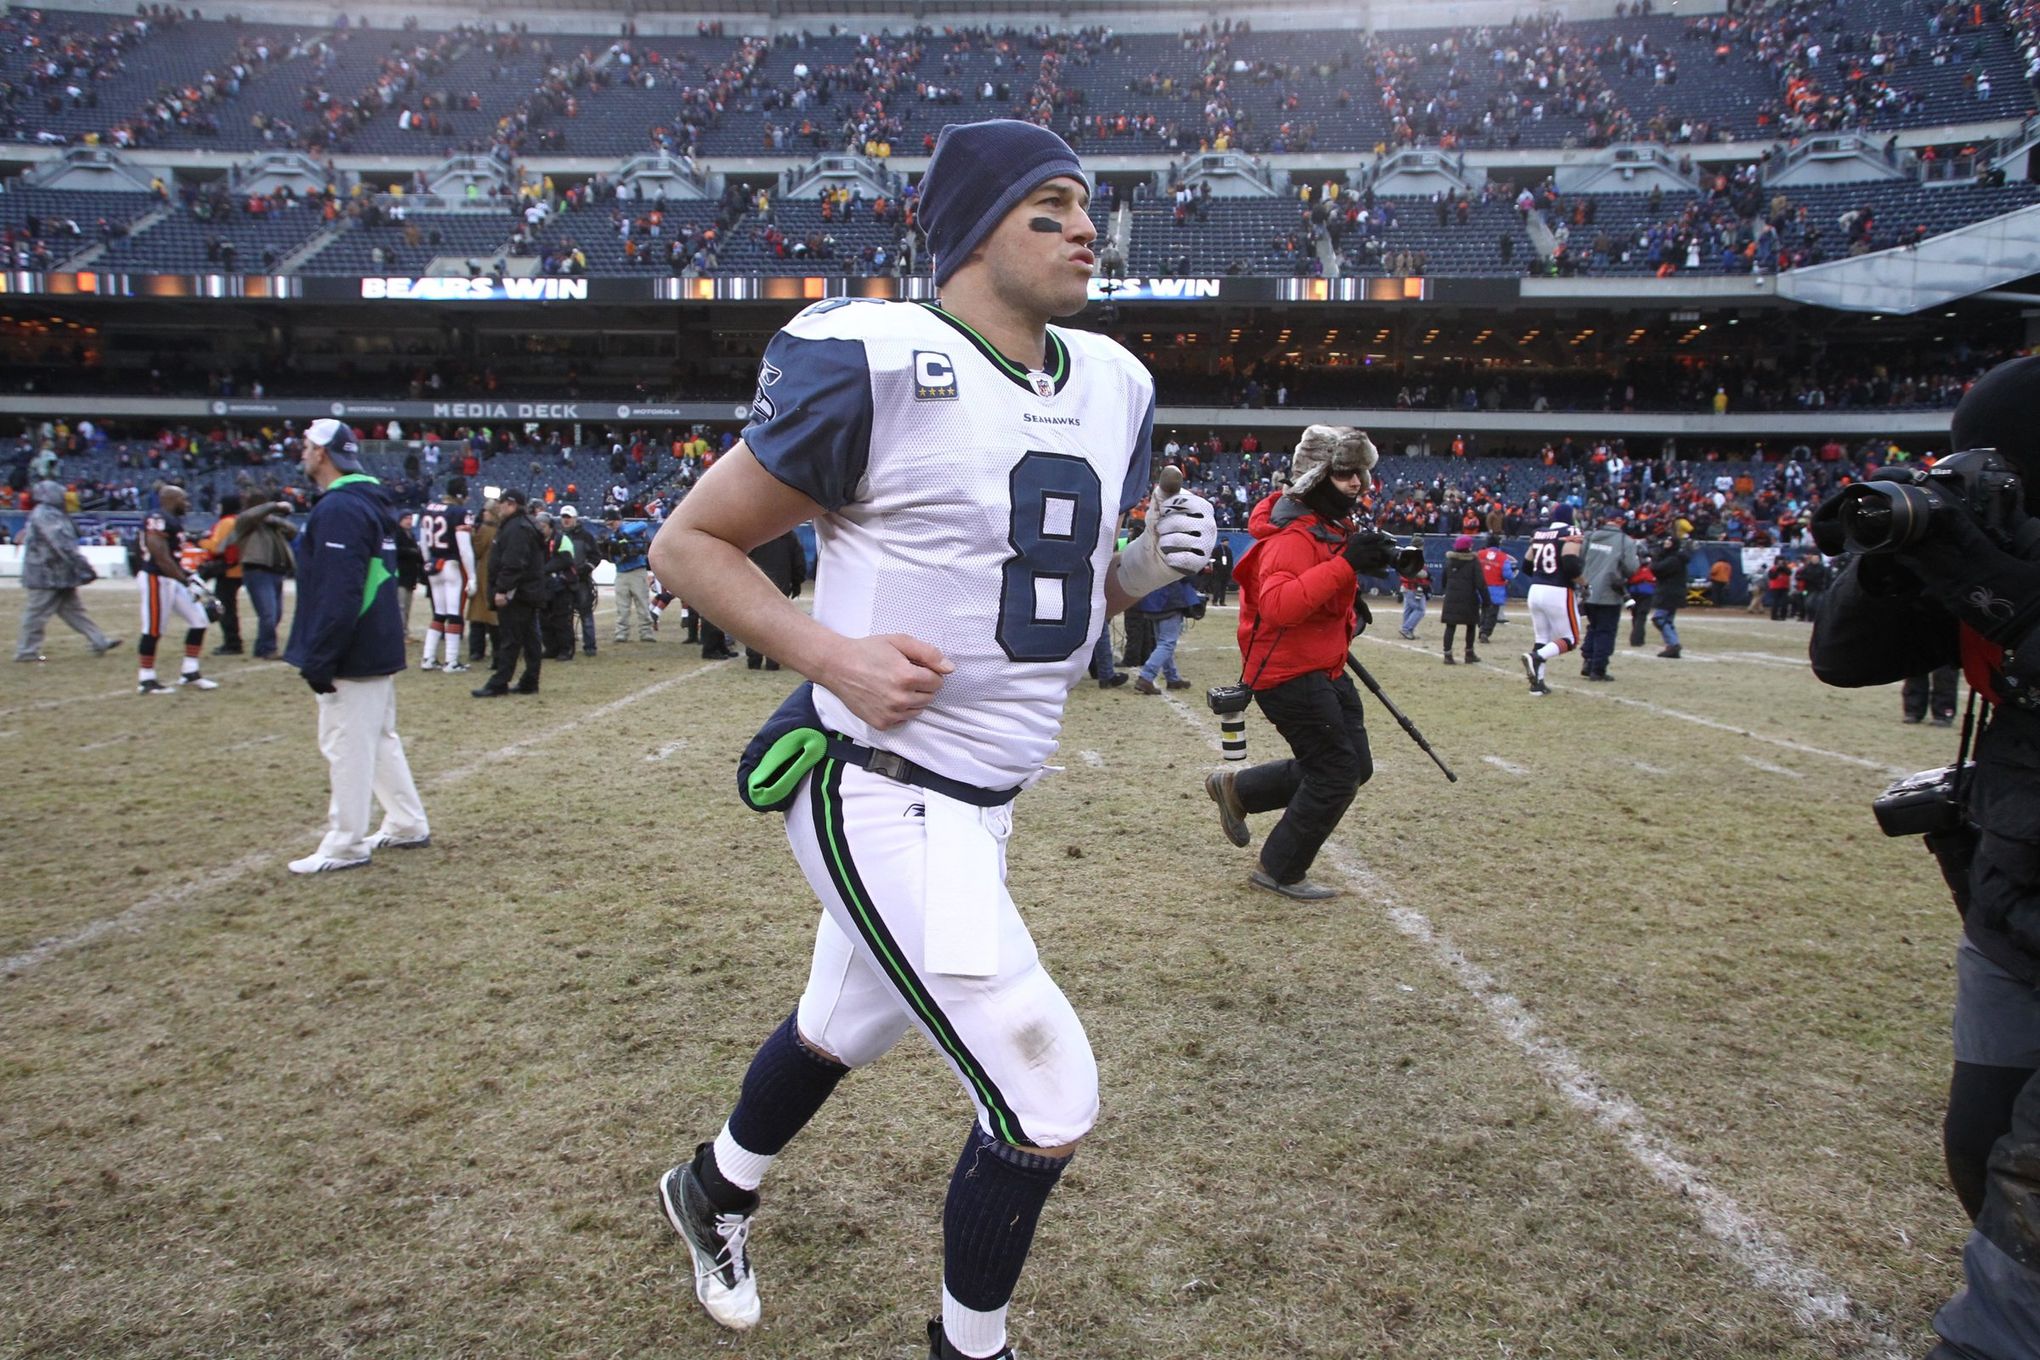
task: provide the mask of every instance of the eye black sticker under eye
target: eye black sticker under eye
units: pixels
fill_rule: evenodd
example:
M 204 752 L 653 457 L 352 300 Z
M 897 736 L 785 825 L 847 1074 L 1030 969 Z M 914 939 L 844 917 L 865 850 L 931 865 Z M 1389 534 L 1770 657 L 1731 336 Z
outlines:
M 1034 231 L 1046 234 L 1061 234 L 1064 229 L 1063 224 L 1057 219 L 1045 216 L 1036 216 L 1029 219 L 1029 228 Z

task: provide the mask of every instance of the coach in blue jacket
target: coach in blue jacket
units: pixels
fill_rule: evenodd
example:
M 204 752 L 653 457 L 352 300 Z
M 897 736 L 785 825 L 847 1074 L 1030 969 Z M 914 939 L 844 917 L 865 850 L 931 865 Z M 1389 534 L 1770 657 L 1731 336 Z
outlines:
M 320 749 L 330 765 L 331 789 L 328 830 L 316 853 L 288 864 L 292 873 L 307 874 L 366 866 L 374 849 L 421 847 L 430 843 L 429 827 L 396 727 L 394 675 L 405 668 L 405 639 L 395 580 L 396 517 L 382 484 L 362 471 L 358 448 L 345 424 L 330 418 L 313 422 L 302 437 L 301 466 L 321 493 L 298 540 L 297 598 L 285 662 L 297 668 L 318 699 Z M 370 833 L 371 800 L 383 806 L 383 823 Z

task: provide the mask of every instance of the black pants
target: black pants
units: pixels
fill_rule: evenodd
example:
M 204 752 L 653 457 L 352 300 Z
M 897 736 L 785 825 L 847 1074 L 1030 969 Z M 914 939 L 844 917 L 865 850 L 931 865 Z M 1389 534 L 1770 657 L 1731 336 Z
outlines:
M 1498 623 L 1501 607 L 1501 601 L 1494 599 L 1487 587 L 1483 586 L 1479 627 L 1479 639 L 1482 643 L 1491 641 L 1493 632 Z
M 544 655 L 551 659 L 572 659 L 574 652 L 573 623 L 574 599 L 572 587 L 561 583 L 555 586 L 551 595 L 540 609 L 539 618 Z
M 235 652 L 243 651 L 243 641 L 238 610 L 238 599 L 243 583 L 242 578 L 223 575 L 211 585 L 221 609 L 220 626 L 223 648 Z
M 1212 603 L 1219 606 L 1225 606 L 1232 585 L 1230 567 L 1214 568 L 1211 573 L 1211 595 Z
M 494 635 L 496 626 L 479 620 L 469 619 L 466 624 L 467 635 L 469 642 L 469 661 L 481 661 L 488 655 L 490 639 Z
M 535 689 L 539 682 L 541 662 L 538 610 L 535 605 L 515 601 L 499 608 L 495 639 L 495 662 L 488 686 L 498 690 L 510 689 L 521 656 L 524 661 L 523 688 Z
M 1137 670 L 1145 664 L 1156 646 L 1155 625 L 1152 616 L 1137 615 L 1129 612 L 1123 616 L 1126 643 L 1123 656 L 1119 664 L 1123 668 Z
M 1928 674 L 1909 677 L 1903 682 L 1902 701 L 1904 716 L 1911 721 L 1920 721 L 1928 715 L 1930 702 L 1932 715 L 1937 718 L 1952 718 L 1956 712 L 1959 681 L 1959 671 L 1955 665 L 1937 668 Z
M 1582 645 L 1583 674 L 1605 674 L 1614 649 L 1616 637 L 1620 626 L 1621 604 L 1590 604 L 1585 607 L 1588 618 L 1587 629 Z
M 572 613 L 579 619 L 582 637 L 582 649 L 589 654 L 594 654 L 597 649 L 595 624 L 596 588 L 592 580 L 584 580 L 576 583 L 572 593 Z
M 1654 601 L 1654 595 L 1632 595 L 1630 599 L 1631 623 L 1628 641 L 1629 647 L 1642 647 L 1645 643 L 1647 626 Z
M 1371 777 L 1373 768 L 1362 706 L 1352 679 L 1343 673 L 1335 679 L 1317 671 L 1255 694 L 1260 709 L 1292 748 L 1293 758 L 1254 766 L 1238 774 L 1235 789 L 1248 813 L 1284 810 L 1284 815 L 1266 839 L 1260 857 L 1261 867 L 1279 882 L 1292 883 L 1303 878 L 1360 787 Z
M 1464 627 L 1466 631 L 1465 645 L 1466 655 L 1469 661 L 1474 658 L 1476 624 L 1469 623 L 1464 625 L 1448 622 L 1444 624 L 1443 653 L 1449 657 L 1452 653 L 1456 628 Z

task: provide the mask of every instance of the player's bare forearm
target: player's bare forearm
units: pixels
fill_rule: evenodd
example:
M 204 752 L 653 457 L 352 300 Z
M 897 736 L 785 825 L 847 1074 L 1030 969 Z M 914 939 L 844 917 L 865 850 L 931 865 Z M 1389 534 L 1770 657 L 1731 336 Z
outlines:
M 697 612 L 743 643 L 818 682 L 832 644 L 840 645 L 843 639 L 802 612 L 737 546 L 704 530 L 679 527 L 676 517 L 661 528 L 648 557 L 659 582 Z
M 1119 615 L 1127 611 L 1140 597 L 1129 593 L 1119 582 L 1119 554 L 1115 553 L 1108 566 L 1106 577 L 1106 602 L 1108 618 Z
M 661 528 L 648 549 L 649 564 L 662 586 L 739 640 L 821 684 L 830 654 L 843 639 L 799 610 L 746 555 L 752 549 L 823 513 L 819 506 L 766 471 L 741 441 L 699 481 Z

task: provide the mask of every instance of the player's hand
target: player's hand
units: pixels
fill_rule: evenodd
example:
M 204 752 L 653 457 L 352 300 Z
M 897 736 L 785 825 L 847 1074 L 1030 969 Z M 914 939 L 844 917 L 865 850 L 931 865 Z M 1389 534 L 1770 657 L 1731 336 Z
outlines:
M 336 687 L 332 678 L 328 676 L 309 673 L 304 673 L 303 677 L 307 685 L 315 694 L 322 695 L 332 694 L 336 692 Z
M 477 585 L 474 579 L 471 578 L 464 583 L 463 595 L 464 599 L 472 599 L 477 591 Z
M 934 698 L 945 678 L 955 667 L 934 645 L 901 633 L 846 640 L 833 656 L 826 674 L 814 678 L 847 705 L 858 717 L 878 730 L 892 729 L 918 715 Z
M 1149 531 L 1156 535 L 1157 547 L 1162 558 L 1181 575 L 1190 575 L 1202 570 L 1208 563 L 1217 541 L 1217 529 L 1213 508 L 1209 501 L 1191 492 L 1183 491 L 1167 498 L 1151 509 Z

